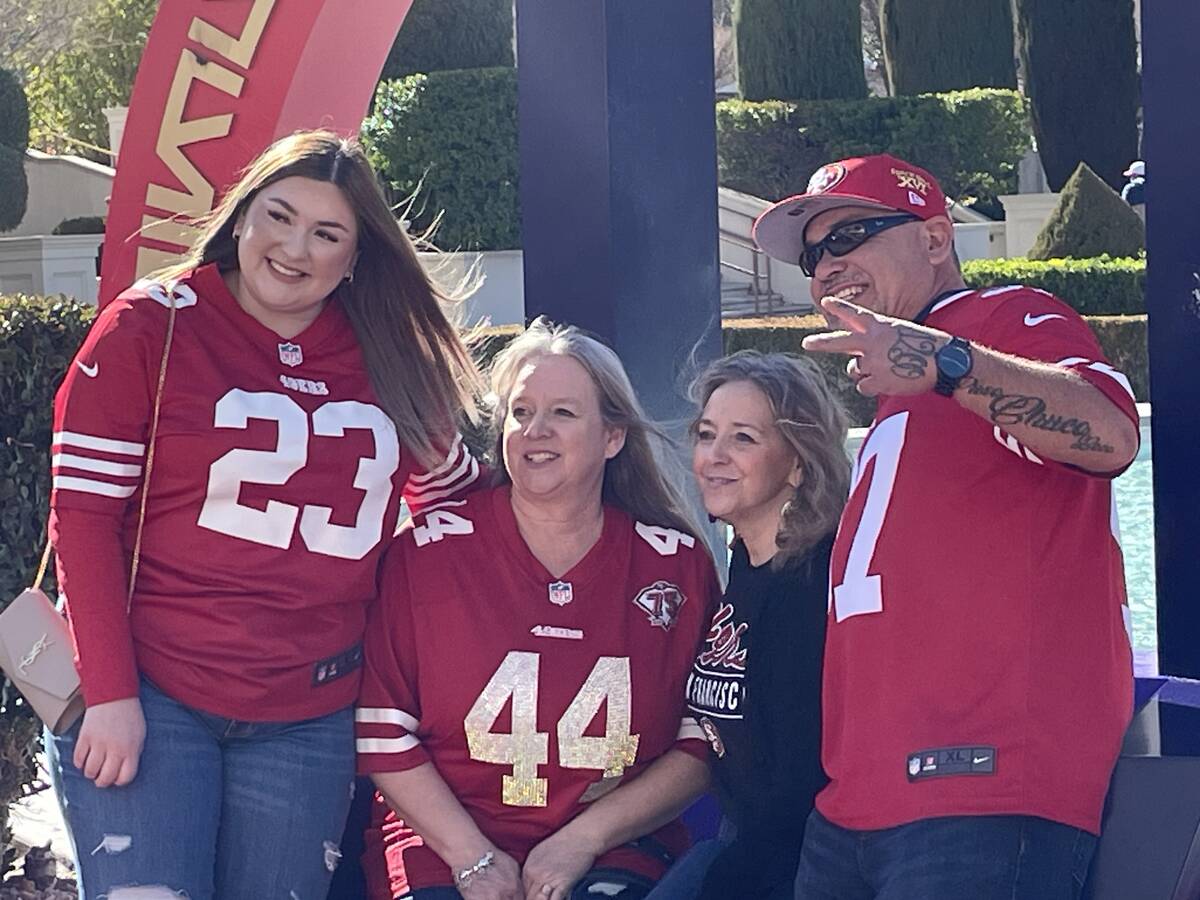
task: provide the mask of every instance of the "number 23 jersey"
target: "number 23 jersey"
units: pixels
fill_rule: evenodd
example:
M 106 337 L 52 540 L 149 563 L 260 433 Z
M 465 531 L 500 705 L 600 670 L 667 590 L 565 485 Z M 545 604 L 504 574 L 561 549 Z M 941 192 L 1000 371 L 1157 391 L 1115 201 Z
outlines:
M 553 579 L 520 538 L 507 488 L 497 488 L 428 512 L 397 538 L 385 558 L 380 597 L 368 625 L 366 669 L 356 717 L 360 772 L 367 774 L 410 769 L 430 760 L 487 837 L 519 861 L 539 842 L 584 809 L 586 803 L 633 776 L 676 744 L 702 759 L 707 750 L 701 730 L 684 707 L 684 682 L 719 589 L 711 561 L 700 540 L 679 532 L 635 522 L 616 508 L 605 507 L 602 538 L 567 575 Z M 405 850 L 404 865 L 412 887 L 449 883 L 449 871 L 431 851 L 423 846 Z
M 252 721 L 288 721 L 317 716 L 352 704 L 357 693 L 362 631 L 383 548 L 396 530 L 402 493 L 414 507 L 457 491 L 478 477 L 478 466 L 460 444 L 429 474 L 399 442 L 393 424 L 376 402 L 353 329 L 335 296 L 303 332 L 286 341 L 243 311 L 213 264 L 194 271 L 171 288 L 177 316 L 162 395 L 135 597 L 126 620 L 126 587 L 171 298 L 162 286 L 144 281 L 101 310 L 55 397 L 52 524 L 88 704 L 136 695 L 139 670 L 179 701 L 216 714 Z

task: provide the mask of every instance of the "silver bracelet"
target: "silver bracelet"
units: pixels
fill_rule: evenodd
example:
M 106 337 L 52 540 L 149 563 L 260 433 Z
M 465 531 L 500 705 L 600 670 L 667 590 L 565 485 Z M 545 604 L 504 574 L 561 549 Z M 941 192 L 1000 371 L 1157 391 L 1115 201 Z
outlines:
M 474 876 L 478 874 L 492 865 L 496 854 L 492 851 L 488 851 L 473 865 L 454 874 L 453 879 L 454 883 L 457 888 L 462 888 L 466 886 Z

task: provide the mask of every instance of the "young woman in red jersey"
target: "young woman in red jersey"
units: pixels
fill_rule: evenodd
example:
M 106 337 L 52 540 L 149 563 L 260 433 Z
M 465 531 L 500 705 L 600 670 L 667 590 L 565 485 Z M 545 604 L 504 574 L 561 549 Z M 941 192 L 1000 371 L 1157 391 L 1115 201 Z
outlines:
M 846 418 L 817 367 L 805 358 L 743 351 L 710 364 L 693 383 L 692 394 L 700 410 L 693 427 L 693 470 L 709 514 L 731 525 L 735 535 L 727 587 L 688 681 L 688 704 L 711 744 L 714 784 L 725 818 L 720 839 L 696 846 L 652 894 L 652 900 L 791 900 L 805 823 L 817 791 L 827 782 L 820 763 L 821 679 L 831 542 L 849 488 L 850 464 L 845 448 Z
M 455 437 L 455 421 L 470 405 L 477 375 L 406 235 L 392 215 L 360 146 L 329 132 L 307 132 L 280 139 L 251 164 L 204 223 L 190 254 L 178 266 L 135 285 L 102 310 L 56 396 L 51 524 L 87 708 L 81 723 L 61 737 L 47 737 L 52 770 L 74 844 L 83 897 L 119 898 L 126 886 L 140 885 L 138 897 L 322 898 L 335 867 L 354 775 L 352 707 L 360 679 L 363 629 L 382 549 L 397 527 L 402 495 L 412 509 L 459 491 L 478 476 L 477 465 Z M 170 347 L 159 404 L 155 403 L 165 345 Z M 146 495 L 140 551 L 135 551 L 143 489 Z M 126 597 L 134 553 L 138 556 L 133 595 Z
M 683 704 L 685 682 L 717 588 L 712 562 L 657 461 L 656 437 L 614 352 L 576 330 L 537 322 L 498 356 L 492 373 L 501 481 L 494 489 L 426 509 L 387 551 L 378 603 L 368 628 L 366 673 L 356 715 L 360 771 L 373 776 L 394 815 L 381 803 L 367 838 L 367 872 L 373 898 L 500 900 L 609 896 L 641 898 L 688 842 L 678 815 L 708 783 L 704 737 Z

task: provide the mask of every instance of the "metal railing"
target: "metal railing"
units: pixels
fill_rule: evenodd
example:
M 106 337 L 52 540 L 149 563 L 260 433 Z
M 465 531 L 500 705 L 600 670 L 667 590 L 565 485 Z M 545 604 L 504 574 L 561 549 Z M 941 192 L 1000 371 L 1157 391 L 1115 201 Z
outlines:
M 771 315 L 774 302 L 782 300 L 781 296 L 773 291 L 771 283 L 771 259 L 754 244 L 753 240 L 740 233 L 724 228 L 718 228 L 718 242 L 735 247 L 750 254 L 750 268 L 726 260 L 725 253 L 721 253 L 720 265 L 722 269 L 737 273 L 748 278 L 747 292 L 753 303 L 753 311 L 755 315 Z M 754 217 L 725 206 L 721 213 L 739 216 L 753 224 Z

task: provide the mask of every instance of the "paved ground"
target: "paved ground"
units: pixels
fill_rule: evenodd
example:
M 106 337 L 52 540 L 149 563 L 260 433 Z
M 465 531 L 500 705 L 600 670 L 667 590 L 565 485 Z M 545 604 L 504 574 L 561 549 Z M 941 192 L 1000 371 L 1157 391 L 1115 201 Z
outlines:
M 53 790 L 48 789 L 14 804 L 10 809 L 10 823 L 17 843 L 25 847 L 49 845 L 55 856 L 64 861 L 69 860 L 71 856 L 70 845 Z M 45 781 L 49 780 L 42 766 L 39 776 Z

